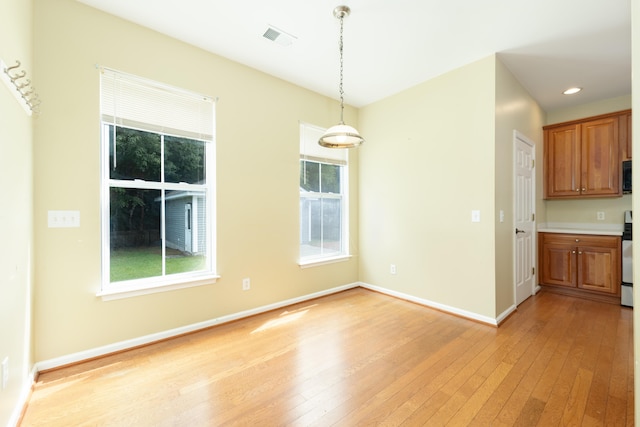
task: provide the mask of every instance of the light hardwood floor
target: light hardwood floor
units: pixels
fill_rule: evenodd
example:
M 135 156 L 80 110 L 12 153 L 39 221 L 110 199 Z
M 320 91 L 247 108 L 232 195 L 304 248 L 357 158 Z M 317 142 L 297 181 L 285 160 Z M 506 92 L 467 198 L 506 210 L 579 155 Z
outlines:
M 395 298 L 358 288 L 130 351 L 40 374 L 21 426 L 199 426 L 236 425 L 267 426 L 368 426 L 427 425 L 478 426 L 633 425 L 632 309 L 544 292 L 524 302 L 517 311 L 498 328 L 462 319 Z

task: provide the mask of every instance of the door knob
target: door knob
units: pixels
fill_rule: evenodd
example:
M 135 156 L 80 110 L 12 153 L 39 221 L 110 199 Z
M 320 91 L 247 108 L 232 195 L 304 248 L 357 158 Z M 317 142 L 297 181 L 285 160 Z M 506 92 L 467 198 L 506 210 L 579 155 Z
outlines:
M 523 230 L 516 228 L 515 231 L 516 234 L 523 233 L 525 233 L 525 230 Z

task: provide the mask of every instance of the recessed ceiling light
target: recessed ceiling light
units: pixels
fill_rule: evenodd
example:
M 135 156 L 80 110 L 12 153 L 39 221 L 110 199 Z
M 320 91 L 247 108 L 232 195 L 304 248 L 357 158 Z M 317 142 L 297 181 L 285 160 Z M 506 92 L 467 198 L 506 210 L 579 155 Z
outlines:
M 564 91 L 563 94 L 568 95 L 576 94 L 582 90 L 582 88 L 578 87 L 573 87 Z

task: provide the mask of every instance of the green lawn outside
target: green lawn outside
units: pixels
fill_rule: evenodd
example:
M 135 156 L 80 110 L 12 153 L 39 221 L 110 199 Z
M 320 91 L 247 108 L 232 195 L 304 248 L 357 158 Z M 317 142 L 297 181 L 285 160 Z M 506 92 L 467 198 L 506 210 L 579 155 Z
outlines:
M 143 248 L 134 248 L 111 250 L 111 261 L 110 278 L 111 282 L 116 282 L 149 277 L 160 276 L 162 272 L 162 257 L 159 248 Z M 166 259 L 166 274 L 172 274 L 202 270 L 205 268 L 205 256 L 197 256 L 172 255 Z

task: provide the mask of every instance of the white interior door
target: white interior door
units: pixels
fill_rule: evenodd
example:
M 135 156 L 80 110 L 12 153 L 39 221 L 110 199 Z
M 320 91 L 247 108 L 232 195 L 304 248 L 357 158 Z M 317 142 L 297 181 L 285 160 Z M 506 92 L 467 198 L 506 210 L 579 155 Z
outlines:
M 515 280 L 515 304 L 518 305 L 534 294 L 535 286 L 535 221 L 535 148 L 534 143 L 516 131 L 514 135 L 514 202 L 515 206 L 514 214 L 515 262 L 514 268 Z

